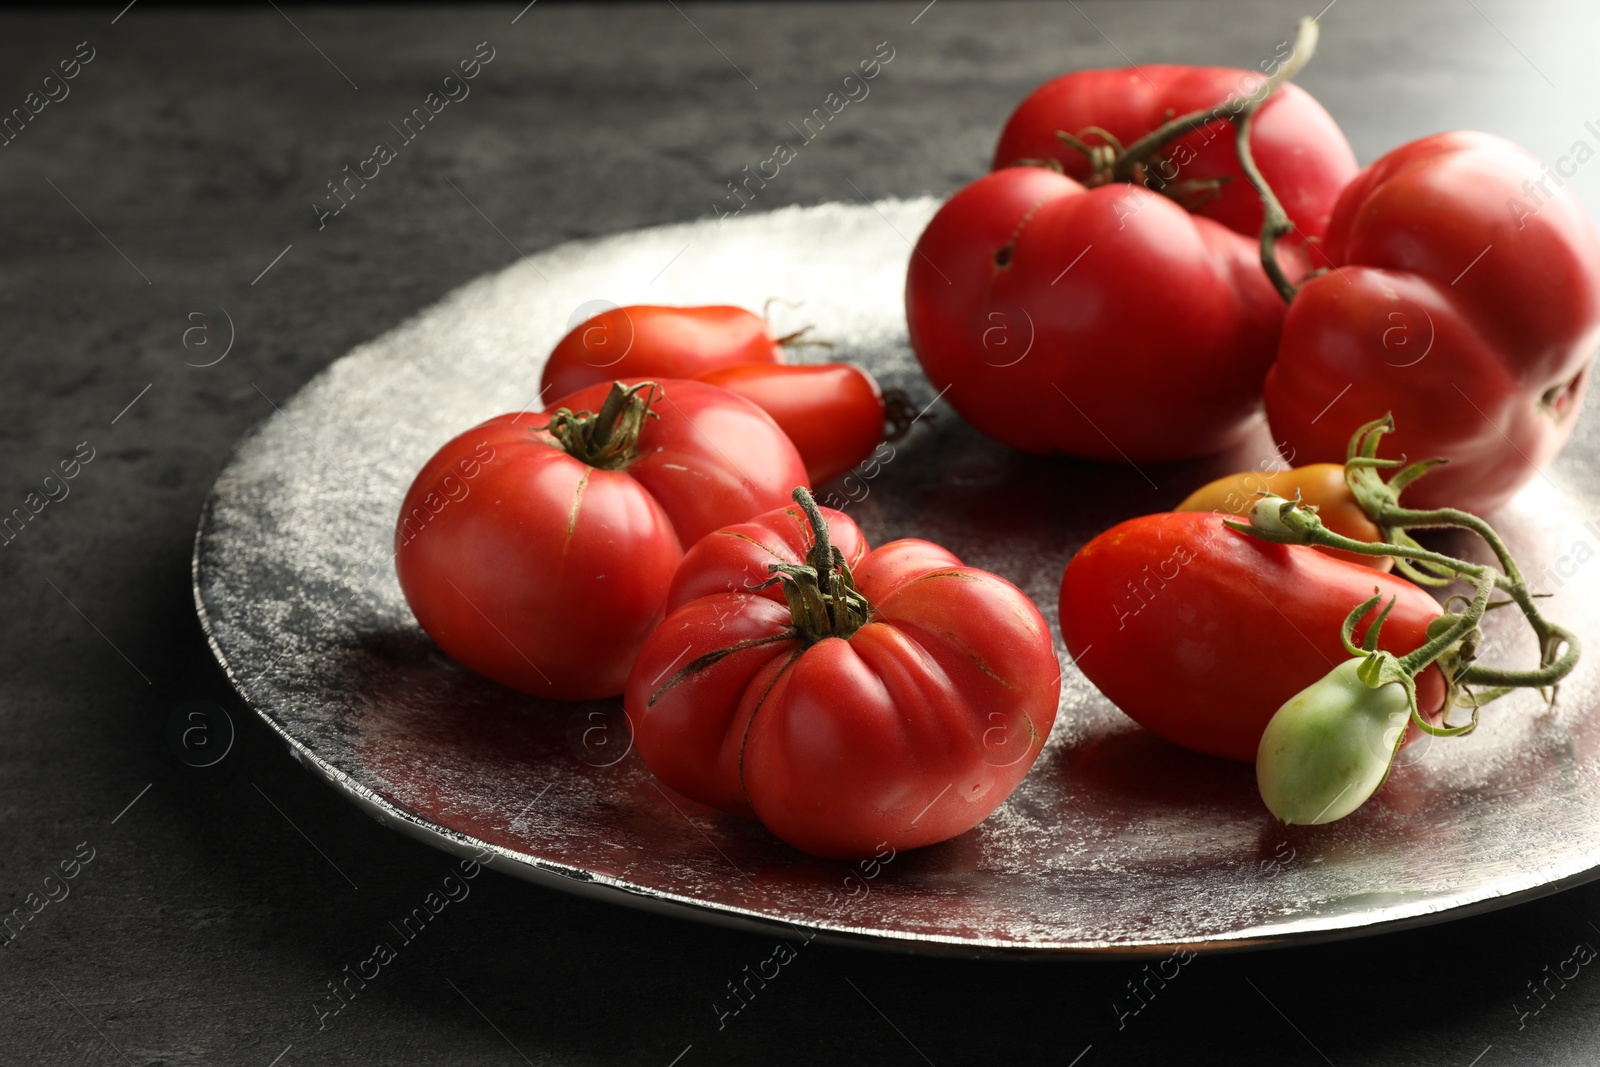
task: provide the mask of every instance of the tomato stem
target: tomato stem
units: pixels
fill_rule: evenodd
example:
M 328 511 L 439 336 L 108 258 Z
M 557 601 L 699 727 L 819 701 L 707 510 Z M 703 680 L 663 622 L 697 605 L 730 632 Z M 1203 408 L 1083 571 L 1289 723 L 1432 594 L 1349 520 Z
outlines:
M 1249 143 L 1252 121 L 1257 110 L 1278 86 L 1292 78 L 1310 59 L 1314 52 L 1318 36 L 1317 24 L 1314 19 L 1302 18 L 1291 55 L 1274 73 L 1268 82 L 1266 92 L 1260 94 L 1234 118 L 1236 151 L 1243 173 L 1262 201 L 1263 222 L 1260 238 L 1260 258 L 1264 271 L 1286 303 L 1292 301 L 1298 290 L 1277 258 L 1276 246 L 1279 239 L 1294 231 L 1295 227 L 1278 198 L 1259 170 Z
M 1475 586 L 1469 601 L 1458 592 L 1445 601 L 1443 613 L 1431 621 L 1422 645 L 1402 657 L 1378 648 L 1379 629 L 1395 603 L 1393 598 L 1369 628 L 1362 647 L 1354 645 L 1354 629 L 1383 599 L 1380 591 L 1347 614 L 1340 635 L 1345 650 L 1360 660 L 1353 674 L 1373 692 L 1395 683 L 1403 686 L 1411 722 L 1423 732 L 1440 737 L 1460 737 L 1477 729 L 1482 706 L 1519 689 L 1535 688 L 1552 704 L 1558 684 L 1574 670 L 1582 653 L 1578 635 L 1544 618 L 1503 538 L 1481 517 L 1453 508 L 1418 510 L 1401 507 L 1398 496 L 1411 484 L 1444 461 L 1433 459 L 1409 464 L 1377 457 L 1382 436 L 1396 428 L 1391 414 L 1358 428 L 1348 446 L 1344 477 L 1353 495 L 1387 540 L 1374 543 L 1356 540 L 1326 529 L 1315 509 L 1267 492 L 1250 508 L 1248 524 L 1227 521 L 1227 526 L 1268 542 L 1315 546 L 1363 555 L 1395 557 L 1406 573 L 1431 585 L 1467 579 Z M 1283 817 L 1285 797 L 1291 801 L 1305 789 L 1286 768 L 1316 767 L 1315 752 L 1327 737 L 1294 741 L 1294 708 L 1314 686 L 1284 705 L 1268 726 L 1266 735 L 1278 738 L 1273 747 L 1263 741 L 1257 779 L 1271 810 Z M 1483 637 L 1480 622 L 1488 610 L 1515 602 L 1539 640 L 1539 666 L 1531 670 L 1482 666 L 1475 661 Z M 1423 547 L 1409 534 L 1411 529 L 1465 528 L 1481 537 L 1493 551 L 1500 568 L 1459 559 Z M 1447 684 L 1443 716 L 1437 725 L 1419 711 L 1415 678 L 1430 667 L 1438 667 Z M 1460 705 L 1471 709 L 1467 723 L 1451 723 L 1450 712 Z M 1383 763 L 1385 780 L 1403 736 L 1400 732 Z M 1333 817 L 1346 815 L 1382 785 L 1381 781 Z M 1509 599 L 1492 601 L 1495 590 L 1505 591 Z M 1466 603 L 1458 612 L 1450 610 L 1459 600 Z M 1385 482 L 1383 471 L 1395 472 Z
M 905 391 L 897 388 L 884 389 L 882 397 L 884 403 L 886 426 L 884 440 L 892 443 L 903 439 L 920 415 L 910 397 Z
M 784 348 L 819 347 L 831 350 L 837 347 L 835 342 L 822 339 L 807 338 L 804 336 L 813 330 L 814 326 L 808 324 L 800 329 L 775 339 L 773 343 L 778 346 Z
M 803 564 L 771 564 L 768 571 L 774 576 L 756 589 L 781 581 L 795 630 L 809 644 L 831 636 L 847 639 L 872 618 L 871 603 L 856 589 L 850 568 L 842 553 L 831 543 L 828 524 L 810 493 L 803 487 L 798 487 L 791 493 L 811 529 L 812 543 Z
M 1474 582 L 1475 594 L 1461 614 L 1443 616 L 1450 624 L 1434 632 L 1423 646 L 1393 661 L 1399 672 L 1409 679 L 1437 662 L 1444 671 L 1450 690 L 1447 707 L 1456 705 L 1459 693 L 1474 685 L 1496 687 L 1486 693 L 1466 691 L 1474 722 L 1458 727 L 1435 727 L 1417 717 L 1427 731 L 1452 735 L 1468 732 L 1476 722 L 1478 708 L 1518 688 L 1552 689 L 1573 671 L 1582 653 L 1577 634 L 1544 618 L 1507 545 L 1490 524 L 1478 516 L 1453 508 L 1414 510 L 1399 505 L 1399 493 L 1442 461 L 1430 459 L 1409 465 L 1376 457 L 1381 438 L 1395 427 L 1390 415 L 1360 427 L 1351 439 L 1345 471 L 1347 484 L 1366 513 L 1383 531 L 1385 542 L 1363 542 L 1327 530 L 1313 509 L 1268 493 L 1251 509 L 1249 524 L 1228 521 L 1229 526 L 1258 538 L 1279 543 L 1314 545 L 1374 557 L 1387 555 L 1412 566 L 1408 573 L 1431 585 L 1465 579 Z M 1490 597 L 1498 588 L 1516 604 L 1539 640 L 1540 662 L 1536 669 L 1512 669 L 1486 666 L 1475 663 L 1481 617 L 1491 608 Z M 1477 534 L 1492 550 L 1501 569 L 1462 560 L 1422 547 L 1410 534 L 1411 529 L 1461 528 Z M 1376 603 L 1376 597 L 1350 614 L 1343 636 L 1349 650 L 1354 626 Z M 1386 482 L 1381 471 L 1398 467 L 1399 471 Z
M 1304 67 L 1314 54 L 1318 33 L 1315 21 L 1305 17 L 1298 26 L 1296 39 L 1290 55 L 1256 92 L 1247 97 L 1191 112 L 1171 119 L 1123 149 L 1118 144 L 1118 155 L 1111 173 L 1112 180 L 1133 181 L 1135 169 L 1147 163 L 1156 152 L 1178 138 L 1218 121 L 1232 121 L 1237 125 L 1239 119 L 1253 115 L 1280 85 L 1288 81 Z
M 1073 134 L 1057 130 L 1057 138 L 1086 157 L 1092 172 L 1085 183 L 1091 187 L 1117 181 L 1140 184 L 1195 211 L 1220 193 L 1222 179 L 1208 179 L 1195 182 L 1169 182 L 1150 170 L 1150 161 L 1170 143 L 1216 122 L 1227 121 L 1234 125 L 1237 156 L 1243 173 L 1262 201 L 1264 217 L 1261 238 L 1261 264 L 1279 293 L 1288 302 L 1298 290 L 1276 258 L 1276 242 L 1296 228 L 1256 165 L 1249 143 L 1252 118 L 1279 87 L 1294 77 L 1313 56 L 1318 38 L 1317 22 L 1306 17 L 1299 23 L 1292 53 L 1256 91 L 1247 96 L 1172 118 L 1126 147 L 1107 131 L 1092 126 Z M 1090 134 L 1099 137 L 1103 144 L 1091 145 L 1083 139 Z
M 565 451 L 592 467 L 612 471 L 627 466 L 637 455 L 639 436 L 648 418 L 660 418 L 650 407 L 657 398 L 657 383 L 646 382 L 630 387 L 617 380 L 612 386 L 598 414 L 587 410 L 575 412 L 568 408 L 557 409 L 543 430 L 555 438 Z
M 1087 158 L 1091 172 L 1085 183 L 1091 187 L 1117 181 L 1141 184 L 1194 210 L 1220 193 L 1221 178 L 1194 182 L 1169 182 L 1151 171 L 1150 163 L 1168 144 L 1216 122 L 1231 121 L 1235 130 L 1235 148 L 1242 172 L 1263 203 L 1263 223 L 1260 235 L 1260 258 L 1264 270 L 1286 303 L 1299 291 L 1276 256 L 1277 241 L 1295 230 L 1294 224 L 1259 169 L 1249 143 L 1253 117 L 1277 89 L 1294 77 L 1312 59 L 1319 35 L 1316 20 L 1304 17 L 1298 25 L 1291 55 L 1252 94 L 1172 118 L 1126 147 L 1107 131 L 1092 126 L 1073 134 L 1057 130 L 1057 138 Z M 1095 135 L 1104 143 L 1091 145 L 1083 138 Z

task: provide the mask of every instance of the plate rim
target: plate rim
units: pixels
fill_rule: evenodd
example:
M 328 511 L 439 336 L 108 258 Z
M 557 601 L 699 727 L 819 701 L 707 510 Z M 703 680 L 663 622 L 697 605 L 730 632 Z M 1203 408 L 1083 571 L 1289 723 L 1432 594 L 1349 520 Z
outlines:
M 263 416 L 235 439 L 202 501 L 191 553 L 191 590 L 198 619 L 210 651 L 236 694 L 286 744 L 292 758 L 381 825 L 453 856 L 478 856 L 481 863 L 535 885 L 661 915 L 684 918 L 749 933 L 809 932 L 809 938 L 847 947 L 972 959 L 1080 960 L 1143 959 L 1185 950 L 1208 955 L 1319 944 L 1387 934 L 1463 919 L 1553 895 L 1600 878 L 1600 856 L 1589 865 L 1556 877 L 1540 877 L 1519 888 L 1485 892 L 1387 906 L 1390 916 L 1356 921 L 1349 912 L 1256 926 L 1197 941 L 1140 940 L 1024 942 L 833 923 L 822 919 L 789 919 L 732 904 L 700 900 L 559 861 L 539 858 L 448 828 L 380 794 L 324 759 L 251 695 L 219 641 L 206 599 L 203 554 L 223 483 L 237 465 L 244 450 L 265 431 L 276 413 Z M 328 362 L 283 401 L 288 404 L 319 385 L 345 360 L 436 310 L 468 289 L 499 277 L 522 261 L 513 261 L 469 279 Z M 830 200 L 813 205 L 792 205 L 733 221 L 736 226 L 782 214 L 807 214 L 825 210 L 878 211 L 881 205 L 903 206 L 937 199 L 926 196 L 878 198 L 864 205 Z M 590 248 L 634 235 L 692 228 L 705 221 L 689 219 L 563 241 L 534 252 L 535 258 L 563 249 Z

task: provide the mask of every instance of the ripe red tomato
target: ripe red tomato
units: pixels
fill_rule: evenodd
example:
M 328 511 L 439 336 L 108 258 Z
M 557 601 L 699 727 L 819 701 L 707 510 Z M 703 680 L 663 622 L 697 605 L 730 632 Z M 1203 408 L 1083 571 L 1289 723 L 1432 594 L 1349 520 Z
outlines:
M 789 436 L 804 459 L 812 485 L 822 485 L 845 474 L 872 453 L 884 439 L 887 415 L 884 395 L 871 375 L 851 363 L 790 365 L 749 364 L 718 369 L 701 376 L 699 380 L 723 387 L 750 400 L 767 412 Z
M 928 377 L 975 428 L 1012 447 L 1039 454 L 1062 453 L 1113 462 L 1142 463 L 1213 453 L 1237 443 L 1260 418 L 1260 385 L 1276 351 L 1284 304 L 1259 265 L 1258 244 L 1143 188 L 1121 183 L 1086 189 L 1072 179 L 1042 168 L 1016 167 L 990 174 L 957 193 L 931 220 L 910 260 L 905 299 L 911 343 Z
M 1023 593 L 999 577 L 961 565 L 948 551 L 921 540 L 897 540 L 869 553 L 852 520 L 835 511 L 809 521 L 793 506 L 712 535 L 689 551 L 672 588 L 673 610 L 646 643 L 629 677 L 624 699 L 639 753 L 660 780 L 684 795 L 729 812 L 758 818 L 782 840 L 815 855 L 844 858 L 869 855 L 885 843 L 901 850 L 946 840 L 980 823 L 1010 795 L 1040 752 L 1056 715 L 1061 675 L 1046 622 Z M 817 544 L 810 531 L 825 520 L 831 543 Z M 788 575 L 764 589 L 749 588 L 772 578 L 772 564 Z
M 561 397 L 594 384 L 621 378 L 664 378 L 697 379 L 707 372 L 731 365 L 784 363 L 784 354 L 766 319 L 737 306 L 684 307 L 637 305 L 609 309 L 577 325 L 557 343 L 542 371 L 540 396 Z
M 395 532 L 396 564 L 401 587 L 419 623 L 440 647 L 463 665 L 512 688 L 553 699 L 593 699 L 620 693 L 636 652 L 664 615 L 667 592 L 685 546 L 717 528 L 778 506 L 806 476 L 799 456 L 773 420 L 753 404 L 716 387 L 689 381 L 664 380 L 627 390 L 601 385 L 577 391 L 542 413 L 503 414 L 449 441 L 420 471 L 407 494 Z
M 786 365 L 783 345 L 794 337 L 772 338 L 765 319 L 735 306 L 675 307 L 641 305 L 609 310 L 580 324 L 559 342 L 546 365 L 542 383 L 547 390 L 568 391 L 618 376 L 617 367 L 626 368 L 622 376 L 690 378 L 710 382 L 748 398 L 770 414 L 791 438 L 806 463 L 810 484 L 821 485 L 846 473 L 869 456 L 884 439 L 888 418 L 901 418 L 899 410 L 891 411 L 876 381 L 865 370 L 848 363 Z
M 907 318 L 912 346 L 931 380 L 978 430 L 1022 450 L 1134 463 L 1178 459 L 1219 451 L 1237 443 L 1260 415 L 1260 382 L 1275 353 L 1283 311 L 1257 260 L 1261 207 L 1239 168 L 1231 122 L 1219 119 L 1188 133 L 1132 167 L 1124 149 L 1176 116 L 1230 105 L 1266 89 L 1266 79 L 1254 72 L 1213 68 L 1158 67 L 1068 74 L 1041 87 L 1012 115 L 995 154 L 996 172 L 964 188 L 939 211 L 916 246 L 907 277 Z M 1289 84 L 1264 100 L 1254 117 L 1250 143 L 1260 169 L 1277 176 L 1279 197 L 1306 237 L 1320 235 L 1339 189 L 1355 171 L 1354 157 L 1338 129 L 1314 100 Z M 1307 243 L 1284 246 L 1279 258 L 1295 278 L 1307 272 Z M 1289 56 L 1286 45 L 1262 69 L 1276 71 Z M 1041 167 L 1008 166 L 1026 161 L 1052 163 L 1072 178 Z M 1067 144 L 1074 137 L 1098 162 Z
M 1107 132 L 1125 148 L 1172 118 L 1254 95 L 1266 80 L 1264 74 L 1239 69 L 1156 64 L 1133 68 L 1078 71 L 1049 80 L 1026 98 L 1008 120 L 993 157 L 995 170 L 1033 160 L 1055 160 L 1070 177 L 1086 182 L 1094 180 L 1088 157 L 1058 136 L 1058 130 L 1076 135 L 1087 144 L 1108 145 Z M 1293 83 L 1280 86 L 1256 111 L 1250 135 L 1251 155 L 1302 235 L 1319 237 L 1326 231 L 1336 198 L 1357 169 L 1354 155 L 1336 123 L 1315 99 Z M 1260 201 L 1239 166 L 1232 125 L 1221 119 L 1168 144 L 1145 168 L 1146 179 L 1176 195 L 1189 209 L 1250 238 L 1259 234 L 1263 219 Z M 1285 41 L 1262 67 L 1268 72 L 1289 57 L 1290 45 Z
M 1578 199 L 1526 152 L 1499 138 L 1483 133 L 1446 133 L 1404 145 L 1370 166 L 1343 192 L 1323 249 L 1336 269 L 1304 283 L 1290 305 L 1276 362 L 1266 380 L 1265 397 L 1273 432 L 1301 461 L 1343 461 L 1349 436 L 1358 426 L 1391 411 L 1398 427 L 1386 442 L 1415 461 L 1441 455 L 1453 460 L 1407 489 L 1407 504 L 1421 508 L 1453 506 L 1484 513 L 1504 503 L 1555 456 L 1572 431 L 1600 334 L 1600 236 Z
M 1329 556 L 1308 546 L 1271 544 L 1227 528 L 1219 516 L 1203 513 L 1164 513 L 1128 520 L 1092 539 L 1066 567 L 1060 593 L 1060 623 L 1067 648 L 1081 672 L 1127 715 L 1164 738 L 1195 751 L 1242 761 L 1254 761 L 1266 723 L 1289 698 L 1319 680 L 1349 655 L 1339 638 L 1344 618 L 1377 590 L 1398 600 L 1381 631 L 1379 647 L 1403 655 L 1426 643 L 1426 627 L 1442 610 L 1426 592 L 1404 580 Z M 1441 709 L 1445 681 L 1434 667 L 1417 678 L 1419 706 L 1428 715 Z

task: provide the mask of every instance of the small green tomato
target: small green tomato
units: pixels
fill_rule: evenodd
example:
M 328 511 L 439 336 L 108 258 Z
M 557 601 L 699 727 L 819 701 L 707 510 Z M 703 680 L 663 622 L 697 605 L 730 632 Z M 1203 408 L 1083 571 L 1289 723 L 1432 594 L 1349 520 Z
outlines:
M 1373 689 L 1357 676 L 1363 660 L 1351 657 L 1285 703 L 1272 717 L 1259 744 L 1256 765 L 1259 792 L 1270 811 L 1285 824 L 1320 824 L 1335 821 L 1353 812 L 1382 785 L 1404 734 L 1410 714 L 1409 696 L 1403 683 L 1393 680 Z

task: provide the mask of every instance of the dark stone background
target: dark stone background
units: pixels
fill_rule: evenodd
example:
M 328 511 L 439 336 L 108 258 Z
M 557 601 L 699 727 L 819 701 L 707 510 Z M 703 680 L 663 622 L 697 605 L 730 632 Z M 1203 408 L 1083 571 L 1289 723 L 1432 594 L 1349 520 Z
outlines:
M 708 215 L 726 180 L 755 160 L 881 40 L 897 48 L 895 62 L 755 206 L 871 196 L 946 193 L 981 172 L 1000 122 L 1030 87 L 1067 68 L 1167 61 L 1252 65 L 1322 3 L 1150 2 L 970 5 L 909 0 L 879 5 L 535 6 L 512 25 L 520 6 L 184 9 L 135 6 L 0 14 L 0 111 L 8 111 L 85 38 L 97 57 L 0 157 L 0 510 L 9 511 L 84 440 L 96 459 L 0 556 L 5 605 L 0 656 L 0 906 L 13 908 L 84 841 L 96 857 L 0 957 L 0 1062 L 21 1064 L 584 1063 L 958 1063 L 1589 1064 L 1600 1060 L 1600 979 L 1585 971 L 1520 1030 L 1512 1001 L 1598 930 L 1600 891 L 1585 888 L 1475 919 L 1336 945 L 1197 959 L 1120 1032 L 1111 1005 L 1140 963 L 959 962 L 812 945 L 720 1033 L 711 1006 L 726 981 L 771 953 L 770 940 L 588 902 L 489 873 L 320 1033 L 311 1005 L 326 984 L 443 876 L 445 857 L 378 827 L 302 772 L 231 695 L 194 621 L 188 562 L 199 504 L 236 438 L 333 359 L 476 276 L 565 239 Z M 1553 162 L 1600 112 L 1591 52 L 1598 21 L 1591 5 L 1339 0 L 1325 13 L 1323 51 L 1300 80 L 1340 118 L 1362 160 L 1435 129 L 1478 127 L 1510 136 Z M 498 52 L 465 101 L 452 106 L 322 233 L 309 204 L 483 39 Z M 229 757 L 206 770 L 180 764 L 163 737 L 175 705 L 193 697 L 226 704 L 240 733 Z M 201 369 L 225 338 L 219 305 L 232 316 L 238 340 L 226 361 Z M 1592 208 L 1600 206 L 1600 164 L 1573 180 Z

